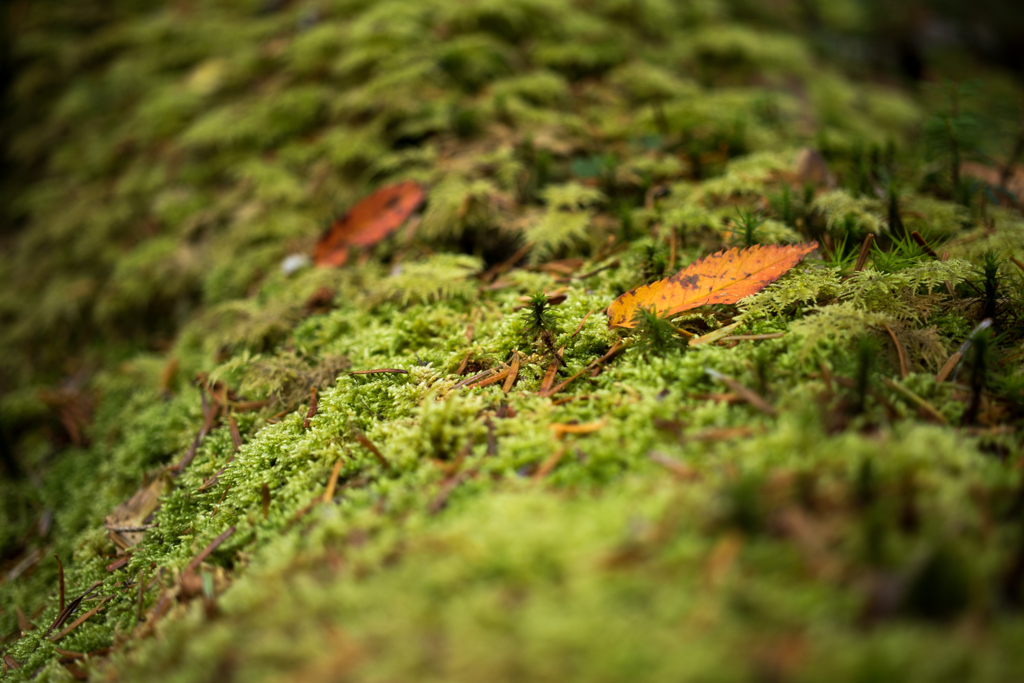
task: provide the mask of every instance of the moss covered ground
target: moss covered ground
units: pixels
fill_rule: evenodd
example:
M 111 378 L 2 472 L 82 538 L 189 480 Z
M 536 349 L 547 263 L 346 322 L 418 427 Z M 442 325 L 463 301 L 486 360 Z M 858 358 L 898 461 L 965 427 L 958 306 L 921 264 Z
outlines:
M 708 0 L 345 0 L 296 2 L 225 0 L 168 4 L 12 2 L 7 18 L 6 156 L 0 295 L 0 629 L 4 680 L 207 681 L 822 681 L 1018 681 L 1024 679 L 1024 323 L 1024 255 L 1019 80 L 946 40 L 923 45 L 924 74 L 899 72 L 901 37 L 918 15 L 876 14 L 872 2 L 745 3 Z M 614 298 L 725 247 L 814 241 L 822 246 L 782 279 L 739 304 L 706 307 L 630 330 L 609 329 L 604 311 Z M 340 269 L 313 268 L 308 257 L 328 224 L 370 190 L 403 179 L 427 188 L 423 214 Z M 466 380 L 516 364 L 514 382 Z

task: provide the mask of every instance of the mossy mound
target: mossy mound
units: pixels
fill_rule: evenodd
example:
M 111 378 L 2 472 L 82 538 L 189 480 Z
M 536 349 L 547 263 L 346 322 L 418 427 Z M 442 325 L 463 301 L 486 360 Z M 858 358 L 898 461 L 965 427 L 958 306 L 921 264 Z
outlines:
M 997 69 L 973 63 L 985 86 L 885 84 L 857 47 L 884 45 L 859 3 L 824 3 L 808 30 L 794 7 L 755 10 L 739 2 L 332 1 L 328 3 L 210 2 L 165 7 L 32 3 L 11 14 L 10 156 L 20 173 L 4 178 L 6 259 L 0 265 L 0 633 L 6 680 L 559 680 L 1012 681 L 1024 677 L 1024 528 L 1021 523 L 1024 392 L 1024 221 L 1015 192 L 1013 82 Z M 627 331 L 609 329 L 603 312 L 615 297 L 725 247 L 813 241 L 822 248 L 781 280 L 736 305 L 706 307 Z M 313 268 L 305 257 L 332 219 L 374 188 L 409 179 L 428 188 L 422 216 L 338 269 Z M 936 74 L 965 75 L 959 62 L 940 50 L 928 55 Z M 73 614 L 59 608 L 93 588 Z

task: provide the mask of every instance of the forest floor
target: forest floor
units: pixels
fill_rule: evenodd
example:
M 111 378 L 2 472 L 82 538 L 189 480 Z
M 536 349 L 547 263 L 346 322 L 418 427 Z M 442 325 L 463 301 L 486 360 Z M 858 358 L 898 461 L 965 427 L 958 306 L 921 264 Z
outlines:
M 1018 681 L 1024 679 L 1024 185 L 1019 83 L 953 49 L 928 51 L 924 84 L 899 76 L 892 46 L 871 32 L 862 4 L 833 2 L 811 32 L 788 4 L 753 10 L 742 3 L 533 0 L 230 1 L 138 8 L 132 3 L 15 3 L 8 19 L 15 76 L 8 90 L 4 233 L 0 234 L 0 637 L 3 680 L 204 681 Z M 726 248 L 817 246 L 779 280 L 745 298 L 611 328 L 606 310 L 617 298 Z M 362 198 L 401 181 L 426 193 L 419 213 L 321 267 L 324 232 Z

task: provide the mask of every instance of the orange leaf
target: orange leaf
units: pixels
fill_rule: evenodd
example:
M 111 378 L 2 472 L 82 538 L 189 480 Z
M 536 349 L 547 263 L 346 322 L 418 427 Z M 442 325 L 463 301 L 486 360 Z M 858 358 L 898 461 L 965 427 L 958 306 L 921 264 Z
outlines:
M 627 292 L 614 301 L 607 310 L 611 327 L 635 327 L 634 318 L 639 308 L 651 309 L 662 318 L 704 305 L 733 303 L 760 290 L 783 275 L 819 245 L 815 242 L 796 245 L 759 245 L 741 250 L 735 249 L 716 253 L 692 264 L 672 277 Z
M 356 204 L 341 218 L 336 220 L 320 239 L 315 249 L 314 260 L 317 266 L 342 266 L 347 262 L 349 247 L 370 247 L 394 233 L 421 204 L 426 196 L 423 188 L 415 181 L 405 181 L 381 188 Z

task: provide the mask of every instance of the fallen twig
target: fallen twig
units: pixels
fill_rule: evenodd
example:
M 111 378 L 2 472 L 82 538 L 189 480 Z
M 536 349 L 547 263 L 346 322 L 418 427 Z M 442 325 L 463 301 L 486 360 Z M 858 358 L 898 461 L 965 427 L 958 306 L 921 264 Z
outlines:
M 327 487 L 321 500 L 325 504 L 330 502 L 333 498 L 335 491 L 342 464 L 342 460 L 339 458 L 334 465 L 328 483 Z
M 83 614 L 57 634 L 49 637 L 50 642 L 56 642 L 100 611 L 111 598 L 110 595 L 101 599 L 100 603 L 90 610 Z
M 186 570 L 194 571 L 226 540 L 236 532 L 235 526 L 230 526 L 212 541 L 197 555 L 187 565 Z
M 900 373 L 901 379 L 906 378 L 909 373 L 906 355 L 904 348 L 898 337 L 888 324 L 883 324 L 883 325 L 893 341 L 897 351 L 900 367 Z
M 882 377 L 882 382 L 891 389 L 908 399 L 935 421 L 944 425 L 948 423 L 945 417 L 933 406 L 917 394 L 908 388 L 894 381 L 887 377 Z
M 350 371 L 348 375 L 359 375 L 382 374 L 408 374 L 409 370 L 398 368 L 377 368 L 379 369 L 374 369 L 358 371 Z
M 710 368 L 705 368 L 705 373 L 724 384 L 738 396 L 753 407 L 770 416 L 776 416 L 777 412 L 767 401 L 755 392 L 740 383 L 734 379 Z
M 303 423 L 303 429 L 309 429 L 310 425 L 311 419 L 316 416 L 318 409 L 318 396 L 316 386 L 310 388 L 310 404 Z
M 372 441 L 361 432 L 357 431 L 355 435 L 356 440 L 365 448 L 370 451 L 381 465 L 386 469 L 391 469 L 391 465 L 390 463 Z

